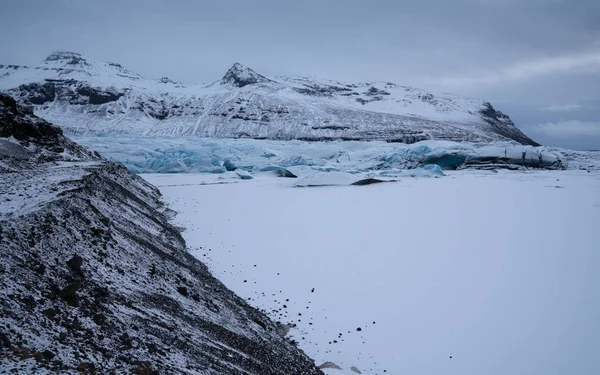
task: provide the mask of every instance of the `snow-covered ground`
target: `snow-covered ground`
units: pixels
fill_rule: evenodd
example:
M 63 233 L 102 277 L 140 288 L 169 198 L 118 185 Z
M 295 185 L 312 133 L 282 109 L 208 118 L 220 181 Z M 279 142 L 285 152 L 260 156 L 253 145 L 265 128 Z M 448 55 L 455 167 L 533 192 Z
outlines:
M 364 374 L 600 374 L 600 303 L 598 288 L 600 277 L 600 174 L 596 171 L 562 171 L 493 172 L 473 171 L 446 172 L 443 178 L 402 178 L 397 182 L 360 186 L 298 187 L 298 179 L 259 175 L 247 181 L 234 178 L 229 174 L 147 174 L 142 177 L 159 187 L 170 207 L 179 212 L 173 223 L 186 228 L 183 234 L 193 254 L 208 264 L 214 274 L 236 293 L 269 312 L 274 319 L 298 325 L 289 332 L 318 364 L 331 360 L 343 370 L 324 370 L 329 374 L 351 375 L 353 365 Z M 333 182 L 349 182 L 334 175 Z

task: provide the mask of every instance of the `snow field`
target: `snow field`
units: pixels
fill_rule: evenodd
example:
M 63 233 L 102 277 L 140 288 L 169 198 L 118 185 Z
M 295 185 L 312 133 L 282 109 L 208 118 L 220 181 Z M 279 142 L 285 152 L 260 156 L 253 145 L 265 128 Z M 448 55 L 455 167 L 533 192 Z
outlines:
M 326 369 L 327 374 L 352 374 L 351 365 L 366 374 L 566 374 L 592 374 L 600 372 L 600 360 L 596 353 L 600 343 L 600 304 L 598 297 L 600 257 L 600 177 L 597 172 L 575 171 L 501 172 L 462 171 L 449 173 L 443 178 L 404 178 L 397 182 L 365 186 L 295 187 L 296 179 L 261 176 L 247 181 L 220 179 L 218 175 L 192 174 L 150 174 L 142 176 L 159 187 L 170 207 L 179 212 L 173 223 L 186 228 L 183 234 L 193 254 L 206 263 L 220 280 L 250 303 L 269 312 L 273 319 L 298 325 L 289 333 L 318 364 L 331 360 L 343 370 Z

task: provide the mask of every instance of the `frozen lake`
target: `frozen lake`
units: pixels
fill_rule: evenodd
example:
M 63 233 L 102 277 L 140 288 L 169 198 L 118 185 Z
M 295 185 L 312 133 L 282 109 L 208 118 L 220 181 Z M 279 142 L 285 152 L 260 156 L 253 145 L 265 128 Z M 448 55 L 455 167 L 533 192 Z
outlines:
M 251 180 L 232 179 L 229 174 L 144 174 L 145 179 L 159 187 L 170 207 L 180 213 L 172 222 L 187 229 L 182 233 L 194 255 L 208 264 L 214 274 L 235 292 L 266 311 L 273 319 L 298 324 L 289 333 L 318 364 L 331 360 L 343 370 L 324 370 L 329 374 L 352 375 L 351 365 L 366 374 L 600 374 L 600 291 L 600 173 L 572 170 L 498 173 L 475 171 L 451 172 L 443 178 L 403 178 L 398 182 L 361 186 L 293 187 L 298 179 L 257 176 Z

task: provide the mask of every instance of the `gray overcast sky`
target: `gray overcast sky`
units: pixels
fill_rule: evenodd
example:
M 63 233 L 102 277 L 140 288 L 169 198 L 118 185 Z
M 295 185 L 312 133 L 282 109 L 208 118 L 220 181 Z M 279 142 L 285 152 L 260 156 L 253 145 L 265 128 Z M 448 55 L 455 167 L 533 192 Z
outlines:
M 510 116 L 526 133 L 541 143 L 573 148 L 600 149 L 600 0 L 372 0 L 306 0 L 302 1 L 262 0 L 195 1 L 121 0 L 90 1 L 78 0 L 3 0 L 0 9 L 0 63 L 36 65 L 54 50 L 71 50 L 98 60 L 117 62 L 149 78 L 169 77 L 188 83 L 210 82 L 220 78 L 232 63 L 238 61 L 265 75 L 309 75 L 345 81 L 385 80 L 438 92 L 449 92 L 487 99 Z

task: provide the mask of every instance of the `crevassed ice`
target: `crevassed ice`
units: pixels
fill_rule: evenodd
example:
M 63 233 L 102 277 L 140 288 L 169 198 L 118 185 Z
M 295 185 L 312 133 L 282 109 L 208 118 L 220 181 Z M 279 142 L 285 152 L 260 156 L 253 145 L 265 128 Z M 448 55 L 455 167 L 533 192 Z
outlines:
M 316 142 L 260 140 L 248 139 L 211 139 L 191 137 L 150 137 L 123 135 L 95 135 L 91 136 L 71 136 L 75 141 L 97 151 L 105 157 L 122 163 L 135 173 L 223 173 L 227 171 L 242 170 L 252 174 L 265 171 L 287 170 L 296 166 L 305 166 L 320 172 L 341 172 L 359 175 L 368 172 L 370 176 L 402 176 L 443 175 L 442 169 L 456 169 L 468 167 L 486 167 L 493 168 L 510 166 L 555 169 L 566 169 L 566 158 L 557 149 L 527 146 L 512 142 L 476 143 L 441 141 L 424 141 L 408 145 L 399 143 L 346 141 Z M 421 167 L 421 172 L 406 173 Z

